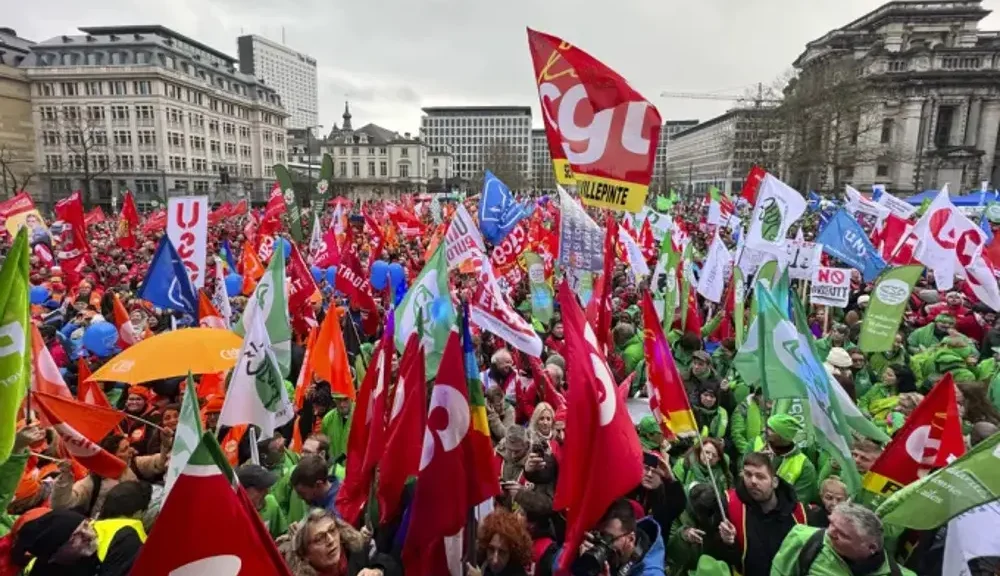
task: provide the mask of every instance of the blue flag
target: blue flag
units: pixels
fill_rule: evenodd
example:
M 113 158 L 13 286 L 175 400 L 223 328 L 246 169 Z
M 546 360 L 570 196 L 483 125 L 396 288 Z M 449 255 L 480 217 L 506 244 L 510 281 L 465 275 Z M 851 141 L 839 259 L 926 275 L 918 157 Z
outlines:
M 508 187 L 494 175 L 490 170 L 485 171 L 483 187 L 479 205 L 479 225 L 485 239 L 495 245 L 501 243 L 506 236 L 510 233 L 520 220 L 527 215 L 523 206 L 519 205 Z
M 807 210 L 811 212 L 815 212 L 820 210 L 822 198 L 813 191 L 810 191 L 808 197 L 807 206 Z
M 229 243 L 228 239 L 223 241 L 220 251 L 222 252 L 224 260 L 228 267 L 230 272 L 235 272 L 237 269 L 236 263 L 233 251 Z
M 984 210 L 980 220 L 979 225 L 985 236 L 985 241 L 984 246 L 988 246 L 994 241 L 994 236 L 990 222 L 986 215 L 986 211 Z
M 198 318 L 198 300 L 184 264 L 168 237 L 164 234 L 154 255 L 142 285 L 137 296 L 161 308 L 175 310 L 187 313 L 194 318 Z
M 823 228 L 815 240 L 823 245 L 823 251 L 848 265 L 861 271 L 865 282 L 872 282 L 887 265 L 871 243 L 861 225 L 843 209 L 840 209 Z

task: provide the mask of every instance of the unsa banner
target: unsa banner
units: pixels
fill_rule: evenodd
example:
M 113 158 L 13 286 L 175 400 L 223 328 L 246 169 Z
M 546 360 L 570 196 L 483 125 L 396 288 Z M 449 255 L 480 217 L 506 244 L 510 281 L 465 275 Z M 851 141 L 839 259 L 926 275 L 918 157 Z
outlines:
M 817 267 L 812 279 L 810 293 L 810 302 L 814 304 L 843 308 L 847 306 L 849 300 L 852 269 L 846 268 Z
M 204 288 L 207 269 L 207 232 L 209 212 L 207 196 L 195 196 L 191 197 L 176 197 L 168 199 L 167 220 L 167 234 L 182 260 L 194 287 Z

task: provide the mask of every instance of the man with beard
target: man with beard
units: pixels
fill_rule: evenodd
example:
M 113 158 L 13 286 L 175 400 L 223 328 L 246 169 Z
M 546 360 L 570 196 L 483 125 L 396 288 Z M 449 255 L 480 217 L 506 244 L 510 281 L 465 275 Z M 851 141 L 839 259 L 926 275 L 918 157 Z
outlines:
M 955 325 L 955 317 L 942 313 L 936 316 L 933 323 L 927 325 L 912 332 L 909 336 L 907 340 L 908 347 L 911 354 L 917 354 L 937 346 L 944 338 L 948 337 Z
M 834 323 L 828 336 L 820 339 L 815 342 L 816 351 L 820 362 L 825 362 L 831 350 L 836 347 L 843 348 L 849 350 L 855 347 L 849 340 L 850 331 L 847 325 L 838 323 Z
M 807 524 L 806 509 L 797 500 L 791 486 L 777 475 L 770 458 L 766 453 L 754 452 L 746 456 L 737 486 L 726 493 L 726 519 L 719 524 L 720 537 L 725 546 L 722 559 L 731 566 L 738 567 L 742 576 L 770 576 L 771 565 L 786 536 L 798 524 Z
M 775 414 L 767 419 L 765 434 L 755 440 L 752 448 L 754 452 L 764 453 L 770 457 L 777 476 L 792 486 L 798 501 L 806 504 L 813 501 L 817 485 L 817 474 L 815 466 L 796 444 L 795 439 L 802 429 L 802 423 L 793 416 L 786 414 Z

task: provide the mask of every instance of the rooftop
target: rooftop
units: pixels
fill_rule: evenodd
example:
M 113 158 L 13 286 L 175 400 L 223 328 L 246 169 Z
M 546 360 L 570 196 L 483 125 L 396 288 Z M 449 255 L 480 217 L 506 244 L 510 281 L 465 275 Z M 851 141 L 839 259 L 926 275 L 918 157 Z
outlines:
M 82 27 L 78 29 L 88 35 L 110 35 L 147 34 L 176 39 L 206 52 L 231 64 L 235 64 L 237 59 L 177 32 L 160 25 L 124 25 L 120 26 Z
M 28 53 L 31 47 L 35 43 L 26 39 L 18 37 L 14 29 L 4 27 L 0 27 L 0 53 L 9 51 L 24 55 Z
M 531 116 L 531 106 L 442 106 L 440 107 L 426 107 L 421 109 L 425 114 L 432 115 L 449 115 L 456 114 L 469 115 L 473 114 L 522 115 Z

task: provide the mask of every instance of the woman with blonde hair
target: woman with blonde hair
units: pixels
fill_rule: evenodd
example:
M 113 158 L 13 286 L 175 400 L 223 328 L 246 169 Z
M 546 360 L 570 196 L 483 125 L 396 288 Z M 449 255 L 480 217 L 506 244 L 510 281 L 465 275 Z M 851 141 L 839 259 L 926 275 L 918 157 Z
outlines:
M 548 453 L 552 451 L 550 443 L 554 438 L 553 429 L 554 431 L 555 412 L 554 408 L 547 402 L 539 402 L 536 406 L 529 422 L 528 429 L 528 439 L 533 451 L 538 451 L 544 446 L 544 453 Z
M 277 538 L 277 546 L 293 576 L 399 576 L 402 572 L 399 564 L 391 555 L 376 553 L 371 559 L 368 554 L 369 540 L 361 532 L 336 517 L 331 512 L 321 509 L 314 509 L 301 521 L 290 526 L 288 534 Z

